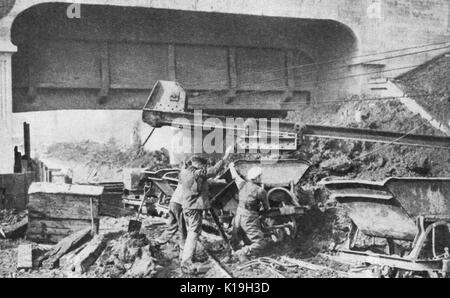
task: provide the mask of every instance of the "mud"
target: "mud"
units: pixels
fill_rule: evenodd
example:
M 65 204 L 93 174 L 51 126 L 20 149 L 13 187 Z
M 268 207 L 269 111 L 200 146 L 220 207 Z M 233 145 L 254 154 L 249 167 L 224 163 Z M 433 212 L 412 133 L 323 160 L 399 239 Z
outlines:
M 406 146 L 380 144 L 364 142 L 318 139 L 305 141 L 302 147 L 302 153 L 314 164 L 309 176 L 309 183 L 313 184 L 326 177 L 375 180 L 382 180 L 388 177 L 444 177 L 450 175 L 450 153 L 446 150 Z M 414 134 L 442 135 L 442 133 L 434 128 L 419 116 L 411 113 L 403 104 L 396 100 L 382 100 L 372 101 L 368 100 L 359 102 L 350 101 L 338 104 L 309 107 L 302 111 L 289 114 L 289 120 L 302 124 L 316 124 L 375 129 L 406 133 L 418 127 Z

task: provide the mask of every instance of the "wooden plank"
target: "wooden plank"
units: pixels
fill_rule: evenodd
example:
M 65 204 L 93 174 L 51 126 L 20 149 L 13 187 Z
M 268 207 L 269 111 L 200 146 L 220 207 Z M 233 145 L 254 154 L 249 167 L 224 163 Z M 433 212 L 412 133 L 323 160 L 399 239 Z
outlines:
M 69 269 L 76 272 L 80 274 L 85 273 L 89 268 L 96 260 L 100 255 L 106 246 L 106 238 L 102 235 L 98 235 L 92 239 L 83 250 L 82 250 L 74 257 L 73 262 Z
M 88 242 L 81 245 L 81 246 L 71 251 L 60 258 L 59 263 L 59 267 L 63 270 L 71 270 L 68 268 L 70 268 L 77 254 L 83 250 L 88 244 Z
M 17 269 L 29 269 L 33 267 L 32 260 L 32 245 L 30 244 L 21 244 L 18 246 L 17 261 Z
M 37 218 L 35 219 L 29 219 L 28 228 L 28 232 L 42 231 L 53 232 L 59 234 L 65 234 L 66 231 L 75 232 L 82 229 L 86 228 L 91 225 L 91 220 L 85 220 L 61 219 L 57 220 L 53 219 L 41 219 Z M 96 219 L 96 222 L 99 222 L 99 219 Z
M 55 244 L 62 240 L 63 238 L 67 236 L 68 235 L 55 235 L 47 234 L 43 235 L 39 234 L 27 234 L 27 239 L 34 242 L 41 244 Z
M 76 232 L 63 239 L 55 246 L 50 251 L 45 254 L 40 261 L 43 263 L 44 268 L 48 268 L 52 269 L 59 264 L 59 259 L 64 255 L 75 248 L 76 248 L 88 240 L 91 230 L 89 227 L 84 229 Z
M 30 195 L 30 200 L 28 207 L 30 218 L 50 218 L 73 219 L 91 219 L 90 204 L 90 197 L 82 196 L 59 194 L 51 194 L 39 193 Z M 99 198 L 93 197 L 94 204 L 93 207 L 93 212 L 94 218 L 98 218 L 98 212 Z
M 35 219 L 30 219 L 27 232 L 27 239 L 42 243 L 58 243 L 59 241 L 75 232 L 88 228 L 91 228 L 91 220 L 57 220 Z M 98 218 L 95 222 L 97 232 L 99 229 L 99 222 Z

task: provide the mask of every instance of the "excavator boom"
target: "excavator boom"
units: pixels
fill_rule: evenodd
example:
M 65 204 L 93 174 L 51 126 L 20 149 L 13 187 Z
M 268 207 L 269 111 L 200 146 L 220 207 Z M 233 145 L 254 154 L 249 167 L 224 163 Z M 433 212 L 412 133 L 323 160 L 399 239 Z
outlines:
M 301 144 L 302 138 L 324 138 L 383 143 L 422 147 L 438 148 L 443 149 L 450 149 L 450 137 L 422 135 L 366 129 L 316 125 L 305 125 L 301 126 L 291 122 L 278 121 L 278 119 L 272 119 L 263 124 L 264 129 L 261 129 L 261 119 L 252 119 L 256 123 L 257 130 L 252 132 L 246 139 L 247 148 L 252 148 L 253 144 L 252 139 L 258 139 L 262 133 L 269 137 L 275 135 L 277 136 L 277 143 L 271 145 L 282 151 L 297 150 Z M 238 133 L 246 131 L 246 127 L 242 126 L 230 125 L 227 117 L 222 115 L 211 115 L 198 113 L 187 110 L 187 103 L 186 92 L 178 83 L 169 81 L 158 81 L 155 85 L 143 110 L 143 121 L 153 127 L 171 126 L 181 128 L 185 128 L 188 123 L 190 128 L 210 126 L 205 122 L 208 118 L 218 119 L 221 125 L 214 125 L 215 128 L 222 128 L 230 132 Z

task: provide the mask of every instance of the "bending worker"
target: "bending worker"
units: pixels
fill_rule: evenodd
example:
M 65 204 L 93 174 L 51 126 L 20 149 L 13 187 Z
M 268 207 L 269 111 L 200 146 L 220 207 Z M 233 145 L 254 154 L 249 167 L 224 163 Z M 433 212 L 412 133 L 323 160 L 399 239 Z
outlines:
M 179 183 L 181 184 L 182 192 L 181 198 L 183 206 L 183 213 L 187 228 L 187 236 L 185 245 L 182 254 L 181 268 L 183 272 L 191 274 L 196 272 L 193 263 L 193 259 L 197 242 L 202 230 L 202 226 L 203 212 L 210 209 L 210 197 L 208 179 L 216 176 L 223 166 L 225 161 L 234 150 L 234 146 L 230 146 L 227 150 L 222 160 L 212 167 L 208 168 L 206 159 L 195 155 L 191 159 L 191 165 L 185 169 L 181 171 Z
M 237 249 L 241 240 L 245 243 L 244 247 L 234 253 L 241 261 L 245 261 L 248 256 L 258 254 L 266 245 L 259 216 L 259 212 L 262 206 L 266 210 L 270 209 L 269 203 L 267 197 L 267 193 L 261 185 L 262 168 L 256 166 L 250 169 L 247 174 L 247 181 L 240 177 L 235 168 L 234 163 L 229 164 L 231 174 L 236 184 L 239 191 L 239 198 L 238 207 L 233 222 L 233 227 L 231 243 L 235 251 Z

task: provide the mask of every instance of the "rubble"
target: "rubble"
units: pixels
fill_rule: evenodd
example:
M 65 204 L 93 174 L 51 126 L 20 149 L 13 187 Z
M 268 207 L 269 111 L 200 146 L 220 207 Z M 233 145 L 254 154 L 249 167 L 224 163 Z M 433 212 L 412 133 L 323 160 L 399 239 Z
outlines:
M 106 240 L 104 235 L 97 235 L 77 254 L 73 257 L 72 264 L 66 268 L 71 271 L 81 274 L 85 273 L 89 268 L 96 260 L 105 248 L 106 244 Z
M 43 264 L 44 268 L 48 268 L 51 269 L 59 265 L 59 261 L 65 254 L 78 247 L 85 243 L 90 238 L 91 230 L 92 229 L 88 228 L 76 232 L 63 239 L 49 251 L 45 254 L 39 259 L 38 264 Z
M 318 139 L 305 141 L 302 150 L 303 155 L 312 162 L 313 166 L 309 176 L 310 183 L 314 184 L 326 177 L 334 177 L 373 180 L 381 180 L 387 177 L 418 177 L 422 176 L 433 177 L 444 177 L 450 175 L 450 171 L 448 165 L 450 161 L 450 153 L 446 150 L 428 148 L 368 143 L 357 141 L 349 141 Z M 412 113 L 398 100 L 381 100 L 371 101 L 361 95 L 362 101 L 349 101 L 338 104 L 318 105 L 312 105 L 300 111 L 290 113 L 288 119 L 300 124 L 306 123 L 310 124 L 367 128 L 399 132 L 406 132 L 417 127 L 421 127 L 414 133 L 430 135 L 442 135 L 442 133 L 434 128 L 419 116 Z M 360 112 L 366 116 L 360 121 L 356 121 Z
M 421 66 L 399 77 L 396 81 L 407 94 L 411 94 L 413 99 L 417 101 L 429 111 L 439 120 L 450 124 L 450 104 L 450 91 L 448 81 L 450 75 L 449 68 L 450 61 L 449 58 L 449 52 L 444 54 L 440 55 Z M 419 94 L 425 94 L 422 96 L 414 96 Z
M 12 239 L 23 237 L 26 230 L 28 224 L 27 213 L 26 211 L 19 211 L 12 209 L 8 210 L 7 209 L 3 210 L 0 210 L 0 239 Z
M 102 255 L 100 256 L 93 272 L 94 276 L 111 277 L 115 278 L 122 277 L 150 277 L 155 276 L 162 267 L 157 264 L 157 260 L 155 256 L 157 249 L 153 247 L 145 235 L 137 233 L 126 233 L 109 241 Z
M 5 210 L 0 210 L 0 224 L 2 227 L 16 224 L 21 221 L 27 217 L 27 215 L 26 211 L 20 211 L 12 209 L 3 209 Z
M 14 239 L 19 238 L 24 236 L 28 225 L 28 220 L 29 219 L 25 218 L 20 221 L 13 224 L 5 225 L 1 227 L 0 228 L 0 236 L 4 238 L 10 239 Z

